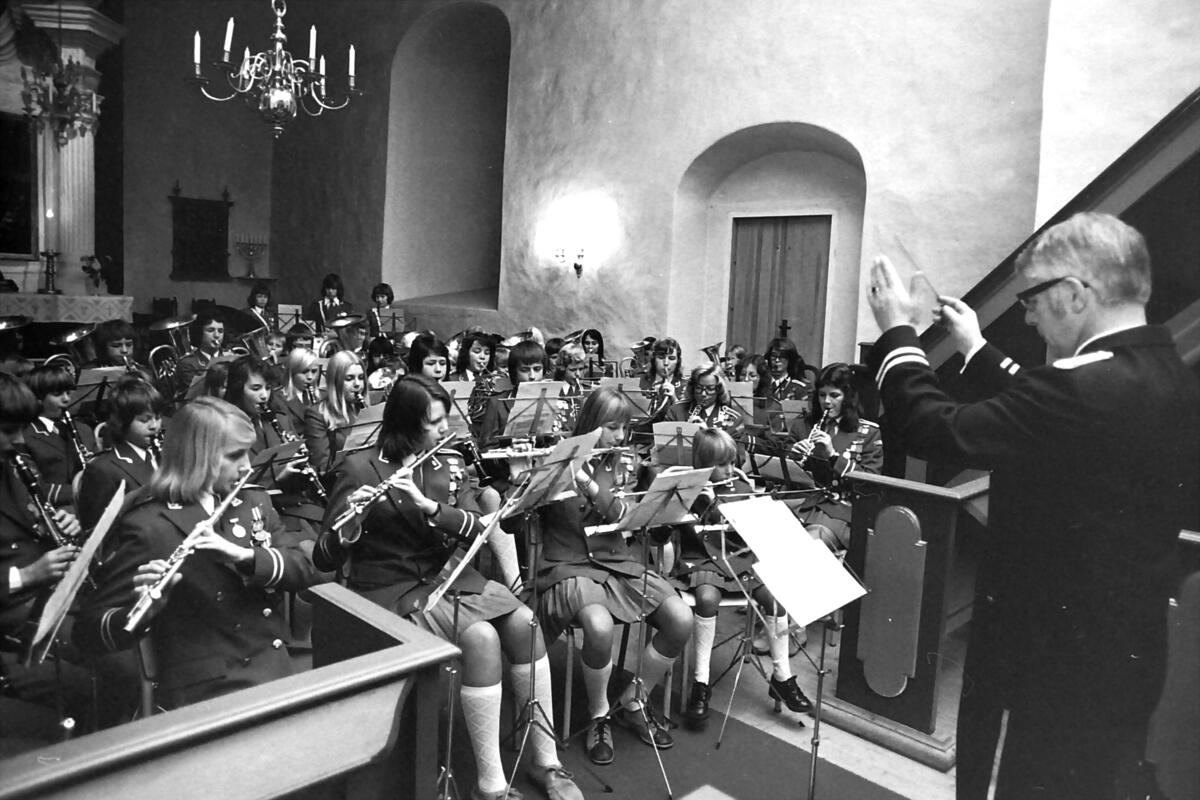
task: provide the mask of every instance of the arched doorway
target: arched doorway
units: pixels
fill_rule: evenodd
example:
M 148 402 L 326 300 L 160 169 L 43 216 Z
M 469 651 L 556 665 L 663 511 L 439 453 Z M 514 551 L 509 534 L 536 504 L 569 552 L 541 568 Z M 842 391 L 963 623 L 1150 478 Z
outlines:
M 808 123 L 782 122 L 748 127 L 721 138 L 697 157 L 685 173 L 676 192 L 668 327 L 688 350 L 721 341 L 744 344 L 752 353 L 762 348 L 780 321 L 763 315 L 755 326 L 741 329 L 755 340 L 731 342 L 731 318 L 746 301 L 737 297 L 738 271 L 765 271 L 765 299 L 783 298 L 783 283 L 802 287 L 789 294 L 794 298 L 802 294 L 807 304 L 787 313 L 789 333 L 810 363 L 853 359 L 866 179 L 858 149 L 836 134 Z M 800 228 L 815 229 L 804 245 L 798 245 Z M 790 229 L 797 258 L 786 259 Z M 738 229 L 759 241 L 748 243 L 734 234 Z
M 470 2 L 453 4 L 432 12 L 417 22 L 400 43 L 392 64 L 382 262 L 382 278 L 393 286 L 398 299 L 452 295 L 490 296 L 493 309 L 499 283 L 503 175 L 511 33 L 505 15 L 493 6 Z

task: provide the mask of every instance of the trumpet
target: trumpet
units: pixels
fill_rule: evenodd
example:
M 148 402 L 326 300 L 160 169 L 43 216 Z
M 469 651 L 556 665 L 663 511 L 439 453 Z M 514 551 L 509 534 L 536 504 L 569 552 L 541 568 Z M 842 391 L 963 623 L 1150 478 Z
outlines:
M 216 508 L 211 516 L 197 524 L 183 541 L 175 549 L 167 559 L 167 566 L 162 575 L 151 585 L 143 590 L 128 615 L 124 628 L 125 632 L 132 633 L 138 628 L 155 601 L 161 599 L 173 576 L 178 573 L 187 557 L 194 551 L 196 540 L 207 531 L 212 530 L 250 477 L 252 471 L 247 471 Z
M 17 476 L 25 486 L 41 523 L 40 535 L 48 540 L 56 547 L 78 544 L 73 538 L 65 535 L 54 518 L 54 510 L 50 505 L 42 491 L 32 462 L 24 453 L 13 452 L 11 464 Z
M 343 527 L 348 524 L 370 507 L 382 499 L 390 489 L 394 488 L 400 479 L 407 475 L 411 475 L 418 467 L 456 439 L 458 434 L 451 433 L 437 443 L 431 448 L 418 456 L 406 469 L 398 470 L 383 481 L 371 488 L 368 496 L 357 502 L 348 502 L 348 508 L 334 520 L 330 527 L 330 531 L 337 532 Z
M 323 504 L 328 501 L 328 496 L 318 474 L 313 466 L 308 460 L 307 446 L 302 446 L 298 452 L 296 460 L 302 463 L 301 471 L 309 481 L 320 500 Z M 269 423 L 281 441 L 287 443 L 297 441 L 298 437 L 282 428 L 275 411 L 266 404 L 262 404 L 259 409 L 260 417 Z
M 81 467 L 86 467 L 96 457 L 96 453 L 92 452 L 83 441 L 81 437 L 77 426 L 70 412 L 64 410 L 62 413 L 62 421 L 71 440 Z

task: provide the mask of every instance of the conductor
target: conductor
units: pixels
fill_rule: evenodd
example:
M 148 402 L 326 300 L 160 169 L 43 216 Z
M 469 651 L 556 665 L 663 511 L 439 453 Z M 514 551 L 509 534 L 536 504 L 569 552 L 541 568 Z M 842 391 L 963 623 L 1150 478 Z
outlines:
M 1016 274 L 1026 320 L 1048 344 L 1049 364 L 1022 369 L 984 341 L 973 311 L 958 299 L 942 296 L 937 314 L 966 358 L 963 379 L 986 399 L 961 405 L 945 394 L 916 339 L 914 300 L 885 256 L 874 260 L 868 301 L 882 333 L 871 356 L 885 409 L 885 426 L 900 433 L 913 455 L 992 470 L 987 550 L 979 568 L 957 729 L 957 798 L 985 798 L 998 753 L 996 798 L 1123 798 L 1148 771 L 1143 763 L 1148 723 L 1165 683 L 1166 614 L 1179 530 L 1196 524 L 1200 477 L 1200 392 L 1166 328 L 1147 324 L 1145 308 L 1151 293 L 1151 268 L 1145 241 L 1137 231 L 1110 215 L 1084 212 L 1046 230 L 1017 257 Z

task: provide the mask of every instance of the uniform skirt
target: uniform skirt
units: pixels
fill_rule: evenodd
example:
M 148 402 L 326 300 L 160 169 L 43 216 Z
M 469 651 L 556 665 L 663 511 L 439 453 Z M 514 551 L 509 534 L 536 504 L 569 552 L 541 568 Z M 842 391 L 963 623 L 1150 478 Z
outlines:
M 648 615 L 657 609 L 663 602 L 677 593 L 668 580 L 648 569 L 643 576 L 634 577 L 608 572 L 601 579 L 585 576 L 573 576 L 557 582 L 542 594 L 539 603 L 539 619 L 544 631 L 545 641 L 552 642 L 568 628 L 580 610 L 589 605 L 602 604 L 617 622 L 630 623 L 638 621 L 643 612 Z
M 507 615 L 525 605 L 505 587 L 490 579 L 479 594 L 458 594 L 457 625 L 455 625 L 455 596 L 448 591 L 430 612 L 419 610 L 408 615 L 408 619 L 423 628 L 448 641 L 456 642 L 459 635 L 477 622 L 493 620 Z

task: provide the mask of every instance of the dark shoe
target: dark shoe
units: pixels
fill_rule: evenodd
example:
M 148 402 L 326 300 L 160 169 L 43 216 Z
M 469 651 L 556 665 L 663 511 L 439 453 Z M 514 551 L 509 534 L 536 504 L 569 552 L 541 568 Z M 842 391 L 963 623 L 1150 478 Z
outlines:
M 695 681 L 692 686 L 690 697 L 683 712 L 683 716 L 690 723 L 690 727 L 702 728 L 709 715 L 709 704 L 711 696 L 711 689 L 706 682 Z
M 618 724 L 636 733 L 643 743 L 661 750 L 669 749 L 674 746 L 674 741 L 663 722 L 659 720 L 648 706 L 643 706 L 642 710 L 633 711 L 627 708 L 621 708 L 612 717 Z
M 804 694 L 797 684 L 795 675 L 784 681 L 780 681 L 773 677 L 770 679 L 769 697 L 776 701 L 776 711 L 781 700 L 791 711 L 799 713 L 806 713 L 812 710 L 812 703 Z
M 584 796 L 573 780 L 573 775 L 560 765 L 542 768 L 535 766 L 530 769 L 530 777 L 532 782 L 540 788 L 549 800 L 584 800 Z
M 586 739 L 585 747 L 588 758 L 595 764 L 600 765 L 607 765 L 612 763 L 614 759 L 614 750 L 609 717 L 598 717 L 592 720 Z

